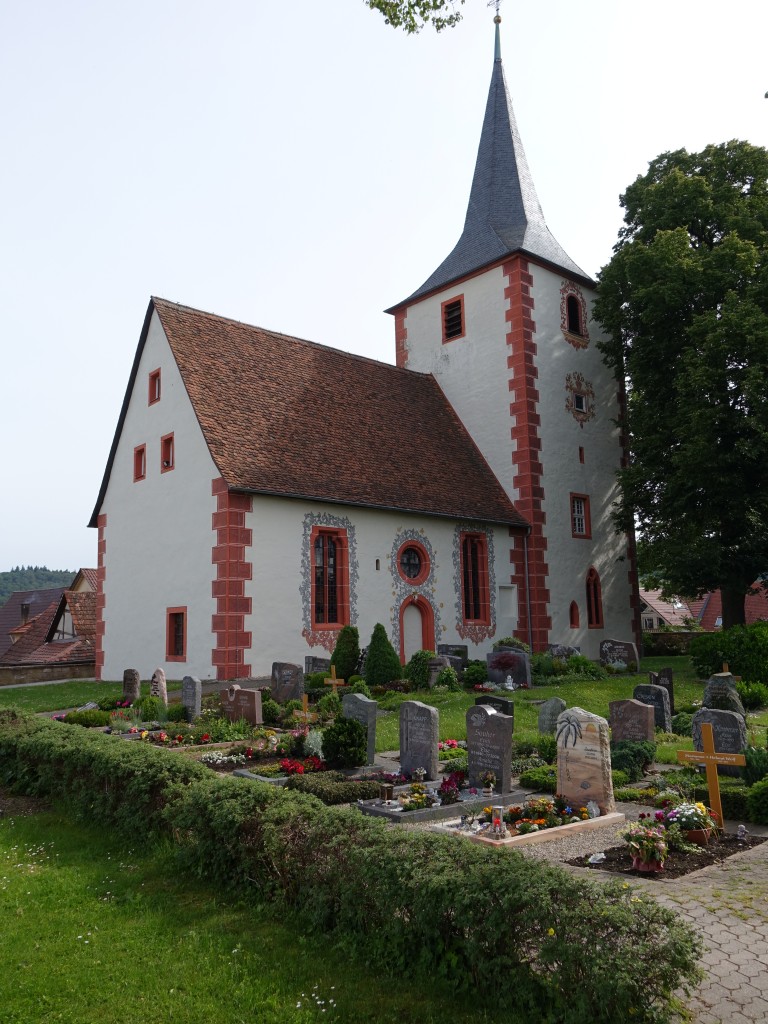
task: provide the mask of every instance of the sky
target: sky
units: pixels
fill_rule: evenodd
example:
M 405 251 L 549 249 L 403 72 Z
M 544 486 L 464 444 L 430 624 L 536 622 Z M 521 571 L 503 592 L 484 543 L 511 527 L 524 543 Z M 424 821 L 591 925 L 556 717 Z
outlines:
M 0 434 L 4 467 L 0 512 L 0 571 L 27 564 L 70 569 L 96 565 L 96 534 L 86 526 L 95 504 L 150 295 L 394 363 L 394 324 L 384 309 L 405 298 L 427 278 L 453 247 L 461 233 L 493 63 L 494 11 L 482 0 L 467 0 L 460 26 L 407 37 L 358 0 L 293 0 L 292 4 L 247 0 L 41 0 L 0 4 L 0 287 L 3 370 L 0 380 Z M 609 261 L 621 222 L 620 195 L 659 153 L 684 147 L 691 151 L 736 138 L 768 147 L 767 5 L 756 0 L 580 0 L 502 1 L 501 38 L 505 74 L 529 163 L 548 225 L 568 254 L 591 276 Z M 342 384 L 329 386 L 329 402 L 347 400 Z

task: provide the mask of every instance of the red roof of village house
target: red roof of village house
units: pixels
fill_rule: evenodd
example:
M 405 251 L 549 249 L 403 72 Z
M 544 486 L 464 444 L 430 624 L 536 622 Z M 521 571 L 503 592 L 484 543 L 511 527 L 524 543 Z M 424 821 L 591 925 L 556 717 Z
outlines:
M 17 634 L 17 628 L 22 625 L 22 604 L 29 604 L 28 622 L 37 617 L 52 604 L 57 603 L 64 591 L 64 587 L 41 589 L 12 593 L 0 608 L 0 653 L 5 652 L 12 644 L 11 633 Z
M 91 523 L 96 524 L 153 311 L 158 314 L 212 456 L 229 489 L 457 518 L 526 526 L 432 375 L 418 373 L 158 299 L 151 300 L 105 476 Z
M 96 593 L 65 591 L 58 600 L 51 602 L 44 610 L 25 625 L 14 630 L 19 639 L 0 657 L 0 666 L 23 665 L 78 664 L 93 661 L 96 623 Z M 71 640 L 57 640 L 51 639 L 66 608 L 70 611 L 76 637 Z
M 721 592 L 717 590 L 706 594 L 700 599 L 689 601 L 692 612 L 704 630 L 711 631 L 721 628 L 722 624 L 722 603 Z M 756 581 L 753 585 L 756 593 L 745 596 L 745 623 L 749 625 L 760 620 L 768 620 L 768 592 L 760 585 L 760 581 Z

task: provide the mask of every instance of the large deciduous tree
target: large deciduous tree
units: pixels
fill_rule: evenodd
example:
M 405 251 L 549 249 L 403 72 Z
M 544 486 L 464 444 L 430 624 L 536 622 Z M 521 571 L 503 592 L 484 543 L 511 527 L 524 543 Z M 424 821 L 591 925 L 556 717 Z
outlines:
M 768 570 L 768 151 L 744 142 L 733 141 L 693 154 L 683 150 L 660 155 L 621 197 L 625 220 L 611 262 L 602 270 L 595 314 L 613 340 L 601 345 L 605 360 L 625 383 L 629 465 L 620 472 L 621 494 L 616 523 L 626 527 L 633 516 L 639 532 L 641 567 L 671 592 L 691 596 L 721 588 L 724 627 L 744 621 L 744 598 L 753 583 Z
M 456 9 L 464 4 L 465 0 L 365 0 L 366 5 L 372 9 L 377 10 L 384 15 L 386 23 L 396 28 L 402 28 L 406 33 L 413 34 L 418 33 L 426 25 L 432 25 L 438 32 L 447 27 L 452 27 L 461 20 L 461 13 Z

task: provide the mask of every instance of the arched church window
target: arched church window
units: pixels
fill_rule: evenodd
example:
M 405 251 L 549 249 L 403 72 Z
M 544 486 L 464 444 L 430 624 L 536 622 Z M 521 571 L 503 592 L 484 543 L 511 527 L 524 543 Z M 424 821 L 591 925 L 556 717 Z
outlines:
M 579 628 L 580 622 L 579 611 L 577 603 L 574 601 L 570 603 L 569 616 L 570 626 L 573 630 Z
M 579 335 L 583 335 L 583 327 L 581 319 L 581 311 L 579 302 L 575 295 L 568 295 L 566 300 L 567 310 L 567 328 L 569 332 Z
M 590 628 L 603 628 L 603 614 L 600 577 L 593 566 L 589 571 L 586 578 L 586 595 L 588 626 Z

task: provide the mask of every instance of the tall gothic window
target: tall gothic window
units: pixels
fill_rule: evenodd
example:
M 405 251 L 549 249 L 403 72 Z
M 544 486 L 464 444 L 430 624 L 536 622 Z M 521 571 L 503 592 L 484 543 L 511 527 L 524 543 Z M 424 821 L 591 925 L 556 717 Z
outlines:
M 484 534 L 463 534 L 461 538 L 461 571 L 464 622 L 481 622 L 486 623 L 490 621 L 490 604 L 488 578 L 488 556 L 486 538 Z
M 348 573 L 346 536 L 344 531 L 315 529 L 312 536 L 312 616 L 313 628 L 334 628 L 348 623 L 349 610 L 348 605 Z
M 603 628 L 603 614 L 600 579 L 598 574 L 594 567 L 589 570 L 586 579 L 586 591 L 587 613 L 588 624 L 589 628 Z

